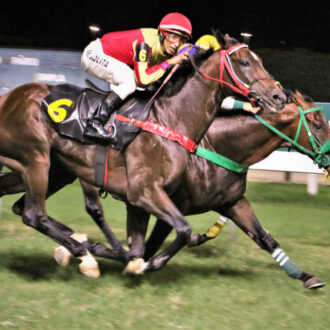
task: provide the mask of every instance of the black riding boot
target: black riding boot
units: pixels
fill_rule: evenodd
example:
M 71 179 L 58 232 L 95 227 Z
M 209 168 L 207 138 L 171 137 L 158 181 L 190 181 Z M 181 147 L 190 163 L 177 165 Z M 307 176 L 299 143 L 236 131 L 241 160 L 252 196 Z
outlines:
M 106 123 L 111 113 L 118 107 L 122 100 L 116 93 L 112 91 L 102 102 L 93 114 L 92 118 L 87 120 L 87 124 L 83 133 L 86 137 L 99 140 L 103 142 L 109 143 L 113 142 L 114 135 L 103 127 Z

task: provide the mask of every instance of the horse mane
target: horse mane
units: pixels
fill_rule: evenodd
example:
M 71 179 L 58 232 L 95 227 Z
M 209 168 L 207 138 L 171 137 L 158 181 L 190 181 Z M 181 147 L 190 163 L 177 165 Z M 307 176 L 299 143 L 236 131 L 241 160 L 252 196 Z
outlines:
M 301 94 L 299 91 L 295 91 L 295 92 L 289 89 L 285 89 L 284 92 L 286 94 L 287 98 L 287 103 L 294 103 L 299 104 L 299 100 L 296 98 L 302 98 L 302 100 L 308 103 L 314 103 L 313 99 L 309 96 L 304 94 Z

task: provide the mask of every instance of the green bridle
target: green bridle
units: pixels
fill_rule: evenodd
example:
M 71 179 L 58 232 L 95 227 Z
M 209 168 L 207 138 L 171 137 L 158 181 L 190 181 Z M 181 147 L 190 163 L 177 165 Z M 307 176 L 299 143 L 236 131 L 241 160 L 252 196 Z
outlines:
M 330 158 L 327 154 L 330 150 L 330 139 L 324 145 L 320 144 L 318 140 L 313 136 L 309 128 L 305 115 L 312 112 L 317 111 L 322 111 L 322 107 L 317 107 L 305 110 L 304 111 L 300 105 L 298 108 L 299 109 L 300 119 L 295 137 L 296 138 L 292 139 L 281 132 L 272 126 L 259 116 L 255 114 L 255 117 L 258 121 L 284 139 L 292 144 L 295 148 L 299 150 L 303 153 L 313 158 L 315 164 L 326 169 L 330 166 Z M 302 125 L 304 125 L 309 138 L 310 143 L 312 147 L 313 151 L 311 151 L 302 146 L 297 142 L 301 131 Z
M 301 106 L 299 106 L 300 119 L 295 137 L 296 138 L 292 139 L 271 125 L 259 116 L 254 114 L 254 117 L 262 124 L 285 140 L 291 143 L 295 148 L 299 150 L 303 153 L 313 158 L 315 163 L 321 168 L 327 169 L 330 164 L 330 158 L 327 154 L 330 150 L 330 139 L 322 146 L 312 134 L 310 130 L 306 120 L 305 115 L 314 111 L 322 111 L 322 107 L 310 108 L 312 109 L 303 110 Z M 220 166 L 230 170 L 234 172 L 242 174 L 247 173 L 249 167 L 238 163 L 226 157 L 214 152 L 201 147 L 197 147 L 196 155 L 200 157 L 208 160 Z M 302 125 L 304 125 L 307 132 L 313 151 L 311 151 L 306 148 L 302 146 L 297 142 L 300 134 Z

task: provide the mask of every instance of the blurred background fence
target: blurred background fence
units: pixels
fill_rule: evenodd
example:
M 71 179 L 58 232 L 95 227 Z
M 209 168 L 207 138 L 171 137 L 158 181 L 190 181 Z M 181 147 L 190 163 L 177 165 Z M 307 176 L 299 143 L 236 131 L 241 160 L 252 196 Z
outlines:
M 108 89 L 108 84 L 88 74 L 82 69 L 80 64 L 81 52 L 75 51 L 44 50 L 32 49 L 20 49 L 0 48 L 0 94 L 7 92 L 17 86 L 25 83 L 34 82 L 39 82 L 53 84 L 67 83 L 76 85 L 81 87 L 85 87 L 85 79 L 87 78 L 95 82 L 104 89 Z

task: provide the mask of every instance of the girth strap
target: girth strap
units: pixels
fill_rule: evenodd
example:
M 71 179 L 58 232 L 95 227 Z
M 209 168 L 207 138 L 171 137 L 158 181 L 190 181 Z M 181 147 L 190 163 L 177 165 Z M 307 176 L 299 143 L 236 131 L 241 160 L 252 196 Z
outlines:
M 97 145 L 95 155 L 96 153 L 95 160 L 95 180 L 96 184 L 102 188 L 106 184 L 107 180 L 107 157 L 108 147 L 106 146 L 101 145 Z

